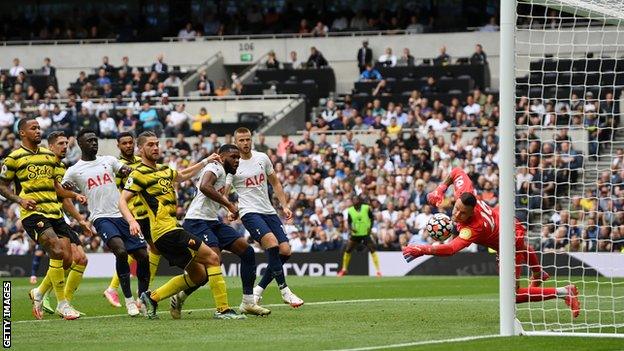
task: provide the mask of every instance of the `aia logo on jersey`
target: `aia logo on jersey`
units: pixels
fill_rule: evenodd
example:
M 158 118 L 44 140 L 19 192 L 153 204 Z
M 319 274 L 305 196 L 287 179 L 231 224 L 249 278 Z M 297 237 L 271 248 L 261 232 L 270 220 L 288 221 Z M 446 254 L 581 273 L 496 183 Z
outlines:
M 245 181 L 245 187 L 248 187 L 259 186 L 264 182 L 266 178 L 264 173 L 261 173 L 258 177 L 258 175 L 251 177 L 246 178 Z
M 94 178 L 88 178 L 87 183 L 88 190 L 90 190 L 95 187 L 104 185 L 109 183 L 113 183 L 112 179 L 108 173 L 104 173 L 103 177 L 99 175 Z

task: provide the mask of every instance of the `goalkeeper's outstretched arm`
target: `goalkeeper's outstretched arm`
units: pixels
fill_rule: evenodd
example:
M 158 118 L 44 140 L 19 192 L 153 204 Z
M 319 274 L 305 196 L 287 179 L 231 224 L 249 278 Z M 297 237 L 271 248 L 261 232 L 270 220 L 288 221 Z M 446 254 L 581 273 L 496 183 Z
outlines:
M 424 255 L 445 256 L 451 256 L 465 248 L 469 246 L 472 242 L 464 239 L 460 237 L 456 237 L 448 243 L 437 245 L 418 245 L 408 246 L 403 249 L 403 254 L 405 258 L 408 262 L 416 258 Z
M 455 191 L 455 199 L 459 198 L 463 192 L 469 192 L 474 193 L 474 189 L 472 181 L 462 168 L 455 167 L 442 183 L 432 192 L 427 195 L 427 200 L 431 206 L 439 207 L 444 199 L 446 191 L 450 185 L 454 185 Z

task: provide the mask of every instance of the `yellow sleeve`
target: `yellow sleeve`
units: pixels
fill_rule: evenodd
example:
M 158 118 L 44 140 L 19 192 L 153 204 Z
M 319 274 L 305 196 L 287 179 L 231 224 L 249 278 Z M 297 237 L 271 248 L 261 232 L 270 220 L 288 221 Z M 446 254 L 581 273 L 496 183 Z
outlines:
M 11 182 L 15 178 L 15 174 L 17 167 L 16 160 L 9 156 L 7 157 L 6 157 L 1 167 L 0 172 L 0 179 L 7 182 Z
M 130 174 L 127 179 L 124 186 L 124 190 L 130 191 L 136 193 L 140 192 L 140 191 L 144 190 L 145 184 L 141 177 L 142 175 L 141 173 L 135 170 L 130 173 Z

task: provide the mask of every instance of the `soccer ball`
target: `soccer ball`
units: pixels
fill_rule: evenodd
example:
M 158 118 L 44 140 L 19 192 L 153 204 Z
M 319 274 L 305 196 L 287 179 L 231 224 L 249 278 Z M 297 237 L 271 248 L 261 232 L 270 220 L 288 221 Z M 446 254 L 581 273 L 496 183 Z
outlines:
M 453 228 L 453 225 L 450 218 L 446 215 L 442 213 L 438 213 L 431 217 L 426 226 L 426 231 L 430 237 L 437 241 L 443 242 L 451 236 Z

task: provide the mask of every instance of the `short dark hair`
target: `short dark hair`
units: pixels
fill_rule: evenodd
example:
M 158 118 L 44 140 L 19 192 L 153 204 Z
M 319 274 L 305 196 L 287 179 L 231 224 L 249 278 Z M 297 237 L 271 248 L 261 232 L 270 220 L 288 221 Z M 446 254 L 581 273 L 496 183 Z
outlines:
M 221 154 L 227 152 L 235 151 L 239 151 L 238 147 L 236 145 L 230 144 L 225 144 L 221 146 L 220 146 L 218 150 L 218 153 Z
M 460 197 L 460 199 L 465 206 L 474 207 L 476 206 L 477 202 L 475 195 L 469 192 L 464 192 Z
M 157 137 L 157 136 L 154 132 L 150 131 L 143 131 L 137 138 L 137 144 L 139 147 L 145 144 L 147 138 L 152 137 Z
M 126 137 L 129 137 L 134 138 L 134 134 L 130 132 L 123 132 L 118 134 L 116 139 L 117 139 L 118 143 L 122 138 Z
M 33 121 L 37 120 L 33 117 L 26 117 L 18 121 L 18 130 L 23 130 L 26 126 L 26 125 L 29 121 Z
M 50 145 L 54 144 L 59 137 L 66 137 L 64 131 L 54 131 L 49 134 L 47 139 L 48 143 L 48 145 Z
M 94 130 L 88 128 L 84 128 L 80 130 L 76 136 L 77 141 L 78 140 L 86 134 L 91 133 L 98 135 L 97 134 Z

